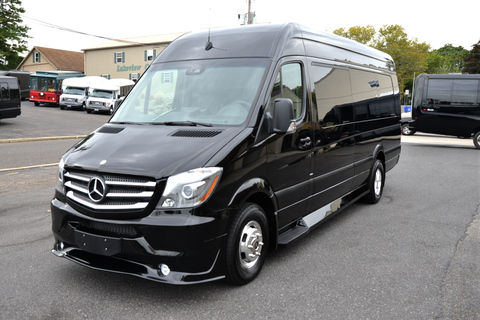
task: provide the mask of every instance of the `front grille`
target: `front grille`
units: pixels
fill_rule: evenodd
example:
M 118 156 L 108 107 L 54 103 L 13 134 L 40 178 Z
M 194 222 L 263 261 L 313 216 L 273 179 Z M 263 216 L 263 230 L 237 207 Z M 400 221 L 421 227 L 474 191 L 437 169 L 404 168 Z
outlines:
M 80 224 L 85 231 L 94 233 L 95 234 L 103 234 L 107 236 L 119 237 L 123 237 L 134 238 L 139 236 L 139 234 L 133 226 L 129 225 L 116 224 L 100 222 L 87 220 L 80 223 Z
M 156 183 L 154 179 L 145 177 L 122 175 L 84 171 L 72 169 L 66 169 L 64 173 L 64 185 L 66 194 L 69 200 L 76 204 L 86 207 L 91 210 L 99 212 L 114 211 L 140 211 L 146 208 L 150 201 L 154 193 Z
M 90 101 L 90 105 L 93 106 L 104 106 L 105 104 L 105 103 L 98 101 Z

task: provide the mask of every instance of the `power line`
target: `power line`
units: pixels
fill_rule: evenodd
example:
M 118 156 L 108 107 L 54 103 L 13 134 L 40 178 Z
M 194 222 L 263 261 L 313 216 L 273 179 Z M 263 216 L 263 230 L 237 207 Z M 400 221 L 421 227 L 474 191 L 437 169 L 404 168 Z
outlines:
M 94 37 L 107 40 L 119 42 L 136 45 L 143 45 L 146 43 L 143 43 L 132 41 L 120 39 L 113 38 L 97 35 L 92 34 L 72 29 L 56 25 L 36 19 L 22 15 L 20 15 L 24 18 L 32 20 L 36 22 L 41 25 L 51 28 L 59 30 L 83 35 L 88 36 Z

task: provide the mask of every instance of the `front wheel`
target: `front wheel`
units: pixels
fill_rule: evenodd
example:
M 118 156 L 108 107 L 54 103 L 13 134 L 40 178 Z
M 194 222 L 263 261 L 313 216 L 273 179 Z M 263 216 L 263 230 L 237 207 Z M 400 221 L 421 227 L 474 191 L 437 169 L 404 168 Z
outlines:
M 474 144 L 477 149 L 480 149 L 480 131 L 479 131 L 474 134 L 473 139 Z
M 374 165 L 370 174 L 368 185 L 369 190 L 368 194 L 363 199 L 368 203 L 375 204 L 379 202 L 383 193 L 383 189 L 385 180 L 385 172 L 383 164 L 380 160 L 377 159 L 374 164 Z
M 269 237 L 267 218 L 263 210 L 255 204 L 246 203 L 239 211 L 234 220 L 227 239 L 226 258 L 226 278 L 228 282 L 238 285 L 243 285 L 253 280 L 260 272 L 266 257 Z

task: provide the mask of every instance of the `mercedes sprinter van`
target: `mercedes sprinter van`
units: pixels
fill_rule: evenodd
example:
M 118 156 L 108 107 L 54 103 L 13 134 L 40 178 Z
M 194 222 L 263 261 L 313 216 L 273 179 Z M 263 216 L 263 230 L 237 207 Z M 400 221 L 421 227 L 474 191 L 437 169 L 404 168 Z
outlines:
M 108 122 L 74 146 L 61 158 L 54 198 L 51 202 L 52 226 L 55 240 L 52 253 L 91 268 L 127 274 L 170 284 L 197 283 L 225 278 L 233 284 L 246 284 L 259 274 L 268 252 L 300 238 L 321 222 L 360 198 L 374 204 L 381 199 L 387 172 L 398 163 L 401 151 L 400 102 L 394 63 L 389 55 L 346 39 L 314 31 L 290 22 L 282 25 L 259 25 L 192 33 L 181 36 L 164 49 L 130 92 Z

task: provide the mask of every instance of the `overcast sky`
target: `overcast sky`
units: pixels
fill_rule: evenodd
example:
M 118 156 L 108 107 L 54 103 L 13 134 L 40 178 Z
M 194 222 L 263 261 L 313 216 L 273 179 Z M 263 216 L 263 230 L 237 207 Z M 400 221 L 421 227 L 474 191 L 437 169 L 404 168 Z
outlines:
M 24 23 L 30 27 L 28 43 L 29 50 L 34 46 L 38 46 L 75 51 L 79 51 L 109 41 L 91 35 L 119 39 L 142 36 L 191 31 L 211 27 L 239 26 L 238 14 L 247 12 L 248 4 L 247 0 L 137 0 L 130 1 L 92 0 L 50 0 L 46 1 L 32 0 L 22 0 L 22 6 L 26 11 L 23 17 Z M 477 18 L 480 11 L 480 0 L 458 0 L 447 3 L 435 0 L 371 1 L 349 0 L 290 0 L 252 0 L 251 10 L 255 11 L 257 23 L 268 22 L 272 23 L 297 22 L 310 28 L 329 32 L 342 27 L 347 29 L 353 26 L 363 26 L 372 25 L 378 31 L 382 26 L 397 24 L 404 27 L 409 38 L 430 44 L 433 49 L 438 49 L 448 43 L 470 50 L 480 39 L 480 29 Z M 87 34 L 83 35 L 46 26 L 44 22 Z

